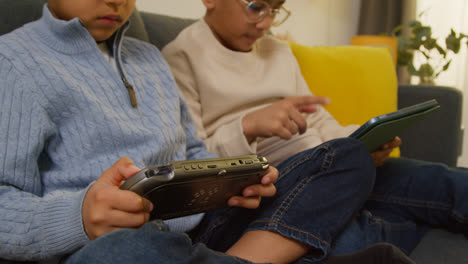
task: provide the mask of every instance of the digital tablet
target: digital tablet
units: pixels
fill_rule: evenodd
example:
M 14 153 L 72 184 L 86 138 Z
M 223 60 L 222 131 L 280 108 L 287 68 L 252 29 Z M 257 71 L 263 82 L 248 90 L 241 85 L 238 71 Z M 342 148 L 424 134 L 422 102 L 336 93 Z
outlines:
M 367 149 L 371 152 L 375 151 L 383 145 L 402 133 L 402 132 L 440 107 L 438 102 L 434 99 L 428 101 L 407 107 L 390 113 L 375 117 L 371 119 L 350 135 L 350 137 L 358 139 L 366 145 Z

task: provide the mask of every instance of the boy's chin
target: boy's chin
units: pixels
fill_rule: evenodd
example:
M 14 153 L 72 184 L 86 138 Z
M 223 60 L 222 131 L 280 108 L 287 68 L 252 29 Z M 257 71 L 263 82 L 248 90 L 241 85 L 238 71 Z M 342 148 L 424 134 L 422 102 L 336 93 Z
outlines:
M 254 45 L 250 45 L 243 44 L 239 45 L 234 45 L 229 48 L 232 50 L 238 52 L 250 52 L 252 50 L 253 46 Z
M 256 40 L 248 39 L 247 40 L 240 42 L 238 47 L 238 51 L 245 52 L 250 52 L 255 44 Z
M 92 36 L 95 40 L 96 42 L 100 42 L 105 41 L 111 37 L 116 31 L 108 31 L 104 32 L 100 31 L 101 32 L 90 32 Z
M 254 47 L 250 46 L 246 46 L 248 47 L 244 47 L 237 50 L 239 52 L 248 52 L 252 51 L 252 48 Z

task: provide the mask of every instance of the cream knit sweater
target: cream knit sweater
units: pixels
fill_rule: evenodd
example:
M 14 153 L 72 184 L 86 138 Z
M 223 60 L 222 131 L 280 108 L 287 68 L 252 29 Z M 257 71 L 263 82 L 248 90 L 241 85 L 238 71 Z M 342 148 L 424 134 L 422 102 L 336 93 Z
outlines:
M 295 136 L 289 140 L 283 140 L 277 137 L 267 138 L 260 138 L 255 142 L 249 145 L 242 131 L 241 121 L 244 115 L 249 112 L 265 106 L 286 97 L 312 94 L 302 76 L 297 62 L 288 45 L 267 35 L 258 41 L 251 52 L 236 52 L 223 47 L 215 37 L 205 21 L 201 19 L 181 32 L 177 38 L 163 49 L 163 54 L 168 61 L 177 83 L 185 98 L 197 128 L 197 135 L 204 140 L 210 151 L 220 156 L 231 156 L 255 153 L 267 157 L 273 165 L 300 151 L 314 147 L 328 140 L 349 135 L 357 126 L 342 127 L 322 106 L 317 112 L 307 115 L 308 128 L 305 134 Z

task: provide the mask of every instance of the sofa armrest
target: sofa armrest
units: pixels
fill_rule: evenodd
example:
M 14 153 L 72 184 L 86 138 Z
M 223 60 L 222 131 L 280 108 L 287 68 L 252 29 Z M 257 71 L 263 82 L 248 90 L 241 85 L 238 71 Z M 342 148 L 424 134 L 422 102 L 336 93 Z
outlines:
M 441 162 L 451 166 L 456 166 L 458 157 L 461 153 L 462 139 L 463 133 L 461 124 L 462 114 L 462 104 L 463 100 L 461 92 L 455 88 L 439 86 L 425 86 L 399 85 L 398 94 L 398 108 L 402 108 L 414 104 L 432 99 L 436 99 L 440 104 L 440 109 L 436 111 L 404 132 L 401 136 L 403 143 L 401 147 L 401 156 L 404 157 L 436 162 Z

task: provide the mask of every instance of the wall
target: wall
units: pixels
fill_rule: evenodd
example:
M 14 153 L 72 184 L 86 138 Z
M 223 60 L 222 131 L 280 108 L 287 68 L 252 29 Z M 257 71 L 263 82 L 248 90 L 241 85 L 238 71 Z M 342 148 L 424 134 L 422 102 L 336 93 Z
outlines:
M 288 0 L 285 5 L 291 10 L 293 15 L 282 25 L 277 28 L 273 28 L 273 33 L 289 33 L 299 43 L 307 45 L 344 45 L 349 44 L 350 37 L 356 34 L 359 17 L 360 0 Z M 201 0 L 173 0 L 169 1 L 159 0 L 137 0 L 137 9 L 158 13 L 182 17 L 197 18 L 203 17 L 204 12 L 204 8 Z
M 432 26 L 433 34 L 440 38 L 440 44 L 444 45 L 443 39 L 450 33 L 451 27 L 457 32 L 463 32 L 468 35 L 468 20 L 465 15 L 468 13 L 468 2 L 465 0 L 451 0 L 449 5 L 445 1 L 435 0 L 418 0 L 417 5 L 418 14 L 424 11 L 424 13 L 420 18 L 423 23 Z M 450 66 L 449 71 L 442 73 L 436 81 L 437 84 L 455 87 L 464 92 L 464 98 L 463 122 L 465 129 L 463 150 L 463 155 L 459 158 L 458 165 L 468 167 L 468 91 L 468 57 L 466 45 L 463 43 L 460 52 L 454 59 Z

